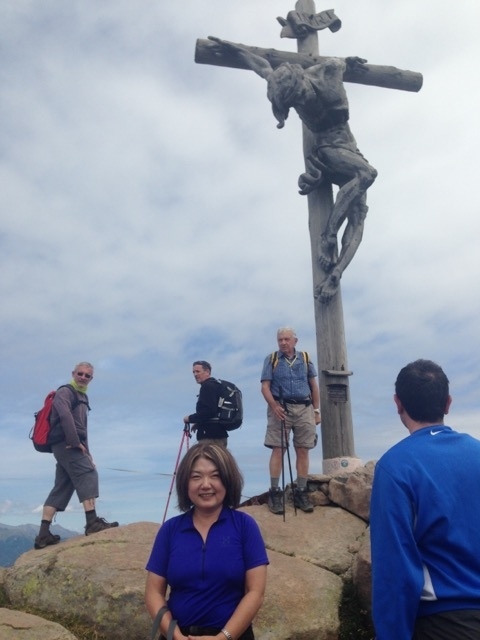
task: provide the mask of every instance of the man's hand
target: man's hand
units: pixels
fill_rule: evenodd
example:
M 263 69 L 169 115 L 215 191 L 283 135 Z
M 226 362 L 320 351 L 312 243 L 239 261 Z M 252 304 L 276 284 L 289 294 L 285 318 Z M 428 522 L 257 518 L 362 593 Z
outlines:
M 71 449 L 76 448 L 80 449 L 80 450 L 84 455 L 88 454 L 88 451 L 86 447 L 81 442 L 78 446 L 66 445 L 66 449 Z
M 275 416 L 278 420 L 283 421 L 286 419 L 286 413 L 284 407 L 280 404 L 275 402 L 275 406 L 271 407 L 272 410 Z
M 359 72 L 359 71 L 364 73 L 368 71 L 365 65 L 368 61 L 365 59 L 355 56 L 350 56 L 345 59 L 346 64 L 348 70 Z

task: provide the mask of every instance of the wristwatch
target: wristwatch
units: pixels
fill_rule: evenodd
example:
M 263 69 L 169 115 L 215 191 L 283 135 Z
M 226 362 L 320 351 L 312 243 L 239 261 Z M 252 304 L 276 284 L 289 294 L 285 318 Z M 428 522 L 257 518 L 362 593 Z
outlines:
M 314 409 L 314 413 L 320 414 L 320 409 Z

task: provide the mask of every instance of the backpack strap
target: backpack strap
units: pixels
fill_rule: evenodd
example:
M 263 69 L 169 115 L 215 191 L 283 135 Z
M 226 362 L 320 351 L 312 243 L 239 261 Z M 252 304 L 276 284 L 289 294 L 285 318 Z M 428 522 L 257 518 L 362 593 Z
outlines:
M 59 389 L 64 387 L 69 388 L 73 395 L 73 399 L 71 408 L 72 412 L 79 404 L 86 404 L 88 411 L 92 410 L 89 405 L 88 398 L 85 393 L 86 400 L 79 399 L 76 391 L 72 384 L 64 384 L 57 388 L 57 393 Z M 59 416 L 57 416 L 55 421 L 52 417 L 52 426 L 58 424 L 60 420 Z
M 275 369 L 278 364 L 279 359 L 278 358 L 278 352 L 276 351 L 272 353 L 270 358 L 272 367 L 272 371 Z M 306 352 L 302 351 L 301 354 L 306 367 L 307 373 L 308 375 L 308 366 L 310 362 L 310 360 L 308 352 Z
M 272 373 L 278 364 L 278 353 L 277 351 L 273 351 L 270 358 L 272 369 Z
M 79 404 L 86 404 L 89 412 L 91 410 L 91 408 L 88 401 L 88 396 L 84 393 L 86 399 L 84 400 L 78 398 L 78 396 L 77 392 L 73 386 L 73 385 L 69 383 L 70 384 L 65 384 L 58 387 L 57 391 L 62 388 L 65 387 L 70 389 L 74 397 L 74 399 L 72 405 L 72 410 L 76 408 Z

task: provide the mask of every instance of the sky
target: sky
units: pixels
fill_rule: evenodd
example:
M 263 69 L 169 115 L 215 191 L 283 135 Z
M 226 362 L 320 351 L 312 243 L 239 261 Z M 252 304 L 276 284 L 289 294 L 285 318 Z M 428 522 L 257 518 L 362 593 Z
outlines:
M 293 111 L 282 130 L 277 129 L 263 79 L 249 71 L 195 64 L 195 40 L 211 35 L 259 47 L 296 51 L 296 41 L 281 38 L 278 18 L 294 8 L 293 0 L 188 0 L 180 4 L 148 0 L 3 0 L 0 6 L 0 334 L 2 358 L 0 368 L 0 523 L 12 525 L 39 521 L 41 506 L 53 483 L 53 456 L 35 452 L 27 435 L 47 392 L 69 381 L 74 364 L 85 359 L 96 366 L 90 389 L 90 443 L 100 476 L 99 515 L 125 524 L 144 520 L 158 522 L 176 512 L 170 485 L 178 456 L 185 452 L 182 417 L 194 410 L 198 389 L 191 372 L 193 360 L 204 359 L 213 364 L 213 375 L 235 381 L 244 393 L 245 424 L 230 436 L 230 446 L 245 476 L 244 498 L 267 491 L 269 451 L 263 446 L 267 410 L 259 388 L 263 358 L 276 348 L 276 329 L 287 324 L 297 329 L 299 347 L 317 360 L 307 200 L 298 194 L 297 179 L 303 168 L 301 123 Z M 418 93 L 349 84 L 350 124 L 360 149 L 379 173 L 368 193 L 369 211 L 360 248 L 341 280 L 356 455 L 363 461 L 373 460 L 406 435 L 391 402 L 398 369 L 421 356 L 441 363 L 450 380 L 453 403 L 447 423 L 480 438 L 479 251 L 474 244 L 480 236 L 478 183 L 480 132 L 475 119 L 480 110 L 479 1 L 412 0 L 337 0 L 333 7 L 317 5 L 317 11 L 334 8 L 343 28 L 319 33 L 320 52 L 326 56 L 360 56 L 370 63 L 421 72 L 425 83 Z M 76 497 L 57 523 L 80 532 L 85 522 Z M 310 473 L 322 473 L 321 445 L 311 453 Z

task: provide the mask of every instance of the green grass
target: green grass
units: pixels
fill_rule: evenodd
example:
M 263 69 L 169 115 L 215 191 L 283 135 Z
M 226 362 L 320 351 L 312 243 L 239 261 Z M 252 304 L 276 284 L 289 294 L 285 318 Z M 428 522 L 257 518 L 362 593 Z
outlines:
M 0 607 L 4 608 L 8 608 L 9 604 L 6 594 L 3 588 L 0 587 Z
M 344 586 L 339 614 L 340 620 L 340 625 L 339 640 L 374 640 L 375 634 L 369 613 L 362 605 L 359 600 L 352 582 L 347 582 Z

